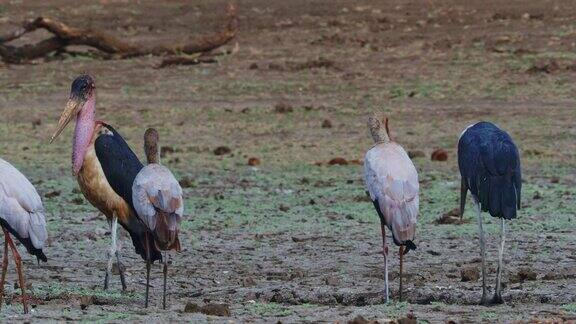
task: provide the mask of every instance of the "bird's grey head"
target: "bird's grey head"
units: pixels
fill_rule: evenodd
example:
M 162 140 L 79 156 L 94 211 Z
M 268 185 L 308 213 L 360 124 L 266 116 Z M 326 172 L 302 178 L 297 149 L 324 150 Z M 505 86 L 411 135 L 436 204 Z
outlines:
M 367 124 L 370 131 L 373 139 L 375 143 L 385 142 L 389 142 L 391 140 L 389 135 L 388 124 L 388 118 L 383 117 L 382 115 L 377 113 L 373 113 L 368 119 L 368 123 Z

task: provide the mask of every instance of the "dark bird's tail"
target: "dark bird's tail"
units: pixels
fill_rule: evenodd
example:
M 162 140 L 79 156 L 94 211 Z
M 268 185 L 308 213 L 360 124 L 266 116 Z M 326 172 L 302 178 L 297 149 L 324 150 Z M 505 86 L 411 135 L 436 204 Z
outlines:
M 509 220 L 517 217 L 517 210 L 519 198 L 519 191 L 513 178 L 512 174 L 501 176 L 493 176 L 487 175 L 479 177 L 478 182 L 478 199 L 480 203 L 482 211 L 489 212 L 491 216 L 504 218 Z
M 404 241 L 403 244 L 405 247 L 403 254 L 405 255 L 406 254 L 411 250 L 416 250 L 417 248 L 417 247 L 412 240 L 406 240 L 408 241 Z
M 158 249 L 154 243 L 154 239 L 151 233 L 146 230 L 145 226 L 135 219 L 131 219 L 130 224 L 121 224 L 129 233 L 131 237 L 136 253 L 140 255 L 144 261 L 146 258 L 146 242 L 148 242 L 148 248 L 150 252 L 150 260 L 152 263 L 158 260 L 162 262 L 162 257 L 161 253 Z

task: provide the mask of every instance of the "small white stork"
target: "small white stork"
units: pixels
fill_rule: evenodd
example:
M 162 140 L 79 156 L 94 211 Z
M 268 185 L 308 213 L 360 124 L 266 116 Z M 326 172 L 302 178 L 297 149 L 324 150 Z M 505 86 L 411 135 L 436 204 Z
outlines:
M 505 220 L 510 220 L 517 217 L 517 209 L 520 209 L 521 193 L 521 168 L 518 150 L 510 135 L 493 124 L 488 122 L 480 122 L 466 128 L 461 134 L 458 144 L 458 161 L 461 177 L 460 217 L 463 218 L 467 192 L 471 192 L 474 203 L 476 205 L 479 230 L 482 265 L 482 295 L 481 304 L 485 305 L 503 303 L 501 292 L 501 279 L 503 267 L 503 256 L 505 237 Z M 489 301 L 486 283 L 486 250 L 481 211 L 487 212 L 494 217 L 500 218 L 501 231 L 496 286 L 493 298 Z
M 155 129 L 151 128 L 146 131 L 144 136 L 145 148 L 148 164 L 137 174 L 133 186 L 133 204 L 139 218 L 153 236 L 155 247 L 161 251 L 175 250 L 180 252 L 180 244 L 178 236 L 179 226 L 184 213 L 183 192 L 181 187 L 169 169 L 161 165 L 158 149 L 159 134 Z M 164 277 L 163 298 L 163 308 L 166 309 L 166 285 L 168 268 L 166 255 L 164 257 L 164 264 L 163 273 Z M 148 306 L 149 292 L 150 263 L 148 258 L 147 265 L 146 306 Z
M 375 144 L 366 154 L 364 164 L 364 172 L 365 184 L 369 195 L 380 218 L 382 235 L 384 261 L 385 291 L 386 303 L 389 299 L 388 270 L 388 251 L 385 232 L 386 227 L 391 231 L 394 243 L 399 246 L 400 272 L 399 299 L 402 300 L 402 279 L 403 257 L 408 251 L 416 249 L 414 242 L 417 218 L 419 211 L 419 189 L 418 174 L 415 167 L 402 146 L 391 140 L 387 118 L 381 122 L 376 113 L 368 119 L 368 126 Z
M 22 301 L 24 313 L 28 313 L 26 290 L 26 286 L 22 270 L 22 263 L 21 258 L 13 241 L 11 235 L 15 236 L 26 248 L 29 253 L 35 256 L 38 260 L 47 261 L 46 257 L 42 250 L 47 237 L 46 223 L 44 215 L 44 210 L 41 199 L 36 190 L 26 177 L 9 163 L 0 158 L 0 224 L 5 236 L 4 253 L 2 265 L 2 271 L 0 283 L 0 309 L 3 301 L 4 287 L 8 263 L 8 248 L 10 248 L 14 259 L 18 274 L 19 283 L 22 293 Z

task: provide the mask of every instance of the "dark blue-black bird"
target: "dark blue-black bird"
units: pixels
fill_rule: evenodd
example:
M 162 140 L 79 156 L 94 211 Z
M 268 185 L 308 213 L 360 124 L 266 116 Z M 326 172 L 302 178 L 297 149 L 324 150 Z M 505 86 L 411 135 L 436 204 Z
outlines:
M 463 218 L 467 192 L 470 191 L 477 211 L 482 261 L 482 280 L 483 292 L 481 301 L 484 305 L 488 304 L 503 303 L 501 292 L 501 284 L 502 264 L 505 236 L 505 220 L 510 220 L 517 217 L 517 211 L 520 207 L 521 193 L 521 167 L 518 149 L 509 134 L 490 122 L 478 122 L 465 129 L 461 135 L 458 144 L 458 161 L 461 178 L 460 217 Z M 493 298 L 489 300 L 487 294 L 485 257 L 486 259 L 486 250 L 481 211 L 488 212 L 491 216 L 501 218 L 501 239 L 499 253 L 496 287 Z
M 57 129 L 52 137 L 51 142 L 60 134 L 74 117 L 76 121 L 73 142 L 72 165 L 73 173 L 77 178 L 81 190 L 88 201 L 105 215 L 111 227 L 112 241 L 104 283 L 104 289 L 108 288 L 114 255 L 119 265 L 120 275 L 123 290 L 127 289 L 120 261 L 120 255 L 116 245 L 116 231 L 118 222 L 129 232 L 136 251 L 147 263 L 162 259 L 160 252 L 153 242 L 153 239 L 136 214 L 132 199 L 132 186 L 139 171 L 144 167 L 119 133 L 112 127 L 104 122 L 95 120 L 95 84 L 93 79 L 90 75 L 84 74 L 79 76 L 73 81 L 69 99 L 59 120 Z

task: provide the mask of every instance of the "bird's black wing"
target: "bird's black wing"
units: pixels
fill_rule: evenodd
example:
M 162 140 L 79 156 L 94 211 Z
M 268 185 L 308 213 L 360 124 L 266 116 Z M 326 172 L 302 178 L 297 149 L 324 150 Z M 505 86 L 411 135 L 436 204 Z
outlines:
M 481 122 L 468 129 L 459 140 L 458 151 L 459 165 L 462 177 L 469 190 L 480 203 L 483 211 L 487 211 L 493 216 L 511 219 L 516 217 L 516 212 L 520 207 L 521 185 L 521 170 L 518 150 L 511 137 L 491 123 Z
M 102 124 L 106 129 L 99 135 L 95 141 L 95 151 L 107 180 L 115 192 L 120 196 L 132 207 L 132 186 L 137 175 L 143 167 L 141 162 L 122 137 L 114 128 L 106 124 Z
M 95 141 L 95 149 L 98 160 L 102 168 L 108 182 L 114 191 L 127 202 L 135 216 L 136 214 L 133 206 L 132 191 L 132 186 L 137 175 L 143 167 L 141 162 L 122 137 L 112 126 L 103 123 L 101 133 Z M 129 233 L 131 237 L 137 253 L 145 260 L 146 256 L 145 243 L 147 239 L 150 252 L 151 261 L 161 260 L 161 256 L 160 252 L 153 243 L 152 237 L 148 234 L 145 226 L 135 217 L 128 219 L 128 223 L 120 223 Z

